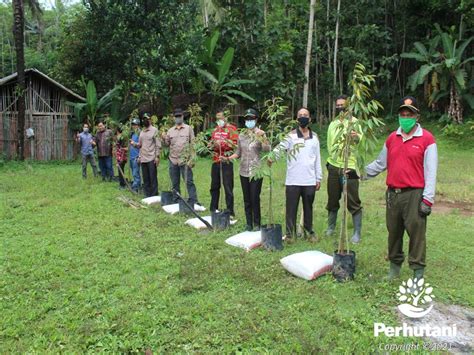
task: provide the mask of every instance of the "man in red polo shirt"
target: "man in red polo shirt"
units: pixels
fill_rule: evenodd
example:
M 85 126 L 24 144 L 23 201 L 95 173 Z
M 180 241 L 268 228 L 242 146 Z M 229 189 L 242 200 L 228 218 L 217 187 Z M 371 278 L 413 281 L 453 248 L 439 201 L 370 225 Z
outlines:
M 386 223 L 388 231 L 388 257 L 390 261 L 389 279 L 399 277 L 401 266 L 405 257 L 403 251 L 403 236 L 406 229 L 409 238 L 409 266 L 414 272 L 414 277 L 419 279 L 423 277 L 425 265 L 426 247 L 426 229 L 427 217 L 431 212 L 431 207 L 434 202 L 437 167 L 438 163 L 437 145 L 433 136 L 430 132 L 422 128 L 418 122 L 419 118 L 419 111 L 415 98 L 411 96 L 404 97 L 398 110 L 400 127 L 388 137 L 381 152 L 375 161 L 369 164 L 366 168 L 368 178 L 373 177 L 387 169 L 386 216 Z
M 211 144 L 214 150 L 213 157 L 213 162 L 211 172 L 211 186 L 210 190 L 211 198 L 210 210 L 215 212 L 219 207 L 219 201 L 221 181 L 221 168 L 222 170 L 222 182 L 225 193 L 226 204 L 227 210 L 231 216 L 235 216 L 234 209 L 233 184 L 234 184 L 233 167 L 233 163 L 227 160 L 221 162 L 221 157 L 226 157 L 232 154 L 237 142 L 238 136 L 236 127 L 228 122 L 223 111 L 218 111 L 216 114 L 216 128 L 213 130 L 211 138 Z M 222 210 L 224 206 L 220 206 Z

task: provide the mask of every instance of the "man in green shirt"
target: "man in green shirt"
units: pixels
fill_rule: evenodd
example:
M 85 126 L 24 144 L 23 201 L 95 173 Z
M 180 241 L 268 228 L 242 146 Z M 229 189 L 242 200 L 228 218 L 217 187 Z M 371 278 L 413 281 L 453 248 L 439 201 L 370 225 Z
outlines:
M 336 100 L 336 117 L 329 126 L 327 136 L 327 146 L 329 154 L 326 165 L 328 170 L 328 181 L 327 185 L 328 199 L 327 207 L 328 213 L 328 227 L 326 231 L 326 236 L 331 236 L 334 232 L 337 219 L 337 215 L 340 205 L 339 201 L 343 191 L 343 177 L 344 161 L 342 157 L 342 148 L 336 141 L 336 137 L 343 124 L 345 128 L 349 123 L 349 117 L 343 113 L 346 108 L 347 99 L 347 95 L 341 95 Z M 362 216 L 362 208 L 359 196 L 359 177 L 356 171 L 356 156 L 351 154 L 348 161 L 347 182 L 348 199 L 347 207 L 353 218 L 354 232 L 351 239 L 352 243 L 359 243 L 361 238 Z M 353 140 L 356 145 L 360 138 L 360 134 L 355 131 L 352 131 Z M 350 120 L 357 120 L 351 116 Z

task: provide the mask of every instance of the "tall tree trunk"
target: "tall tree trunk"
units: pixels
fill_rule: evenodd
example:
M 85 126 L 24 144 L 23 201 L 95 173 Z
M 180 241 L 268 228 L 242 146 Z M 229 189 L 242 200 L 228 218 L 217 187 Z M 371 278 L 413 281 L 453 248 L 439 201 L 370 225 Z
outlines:
M 24 149 L 25 115 L 25 95 L 26 89 L 25 72 L 24 49 L 24 9 L 23 0 L 13 0 L 12 4 L 13 6 L 14 20 L 13 29 L 15 42 L 17 74 L 17 83 L 16 94 L 18 98 L 17 105 L 18 110 L 17 127 L 18 132 L 17 155 L 20 160 L 24 160 L 25 156 Z
M 303 106 L 306 107 L 308 106 L 308 102 L 309 80 L 309 75 L 311 55 L 312 41 L 313 36 L 314 20 L 314 11 L 316 0 L 311 0 L 310 5 L 309 25 L 308 30 L 307 48 L 306 52 L 305 69 L 305 81 L 303 91 Z
M 339 16 L 340 10 L 341 0 L 338 0 L 337 7 L 336 21 L 335 34 L 334 48 L 333 65 L 333 91 L 336 92 L 337 74 L 337 64 L 338 44 L 339 24 Z
M 451 83 L 450 92 L 450 101 L 448 109 L 448 114 L 454 122 L 454 123 L 461 124 L 463 121 L 463 109 L 460 96 L 455 87 L 454 83 Z

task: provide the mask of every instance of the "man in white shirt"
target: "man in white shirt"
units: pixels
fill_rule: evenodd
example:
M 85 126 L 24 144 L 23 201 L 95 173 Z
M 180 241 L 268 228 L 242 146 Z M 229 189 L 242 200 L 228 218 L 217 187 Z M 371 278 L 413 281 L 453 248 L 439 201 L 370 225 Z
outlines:
M 310 241 L 314 242 L 318 241 L 315 233 L 313 230 L 313 204 L 315 197 L 315 193 L 319 190 L 322 177 L 320 146 L 317 135 L 308 128 L 311 121 L 310 112 L 305 108 L 301 108 L 297 114 L 298 128 L 291 131 L 287 137 L 276 149 L 278 151 L 284 150 L 289 151 L 296 150 L 293 157 L 288 155 L 287 159 L 286 190 L 286 241 L 291 242 L 292 238 L 296 236 L 296 221 L 299 202 L 301 197 L 303 203 L 304 223 L 305 234 L 310 236 Z

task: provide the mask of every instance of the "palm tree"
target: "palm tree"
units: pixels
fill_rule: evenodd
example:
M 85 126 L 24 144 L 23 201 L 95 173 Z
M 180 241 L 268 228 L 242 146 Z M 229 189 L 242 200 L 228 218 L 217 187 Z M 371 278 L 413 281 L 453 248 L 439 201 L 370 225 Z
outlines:
M 31 10 L 34 16 L 39 17 L 42 12 L 38 0 L 26 0 L 26 3 L 22 0 L 13 0 L 12 2 L 14 19 L 13 28 L 14 41 L 15 41 L 17 76 L 17 93 L 18 123 L 17 128 L 18 134 L 17 155 L 20 160 L 24 160 L 24 149 L 25 115 L 25 110 L 26 106 L 25 101 L 26 84 L 25 75 L 24 40 L 24 25 L 25 21 L 24 16 L 24 5 L 26 4 Z

